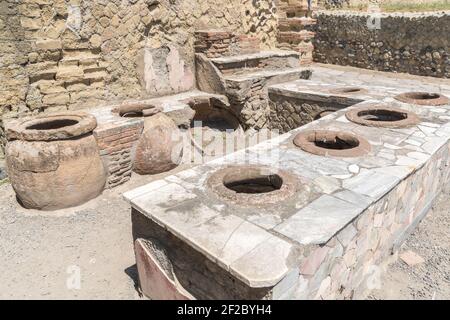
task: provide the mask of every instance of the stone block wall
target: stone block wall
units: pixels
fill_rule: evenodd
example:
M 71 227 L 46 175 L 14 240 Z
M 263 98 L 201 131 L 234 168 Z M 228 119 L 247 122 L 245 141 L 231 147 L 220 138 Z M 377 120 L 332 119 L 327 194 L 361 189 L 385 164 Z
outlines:
M 285 133 L 300 127 L 320 118 L 328 112 L 333 112 L 348 107 L 348 105 L 334 102 L 317 102 L 315 101 L 288 97 L 274 93 L 270 93 L 269 96 L 270 100 L 269 101 L 270 113 L 268 123 L 268 128 L 272 130 L 277 130 L 281 133 Z
M 262 47 L 275 47 L 277 23 L 274 1 L 230 0 L 204 0 L 198 1 L 170 0 L 5 0 L 0 3 L 0 72 L 2 79 L 0 86 L 0 118 L 17 117 L 31 114 L 89 107 L 108 102 L 157 96 L 189 90 L 195 86 L 194 69 L 194 31 L 203 29 L 218 28 L 258 37 Z M 1 146 L 5 142 L 0 130 Z
M 450 17 L 449 13 L 397 14 L 387 14 L 373 15 L 353 13 L 335 13 L 322 11 L 316 14 L 317 22 L 316 30 L 314 60 L 318 62 L 330 64 L 346 65 L 382 71 L 410 73 L 415 75 L 445 78 L 450 77 Z
M 285 298 L 298 299 L 365 299 L 369 292 L 377 286 L 384 268 L 389 261 L 389 257 L 402 238 L 415 227 L 431 208 L 433 202 L 442 189 L 450 180 L 450 172 L 448 168 L 450 163 L 449 146 L 445 146 L 438 150 L 425 166 L 405 179 L 383 198 L 371 206 L 354 221 L 341 231 L 324 246 L 318 247 L 312 250 L 309 256 L 300 266 L 300 275 L 296 284 Z
M 317 4 L 320 9 L 339 9 L 346 8 L 350 6 L 374 5 L 379 4 L 384 0 L 317 0 Z M 412 0 L 408 0 L 409 3 Z M 418 0 L 414 0 L 412 1 L 416 1 Z

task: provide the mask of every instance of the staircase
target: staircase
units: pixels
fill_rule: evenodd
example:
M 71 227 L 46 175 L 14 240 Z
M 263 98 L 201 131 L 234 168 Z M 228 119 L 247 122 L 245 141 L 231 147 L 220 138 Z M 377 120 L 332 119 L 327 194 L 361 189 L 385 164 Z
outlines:
M 302 66 L 300 62 L 300 53 L 293 51 L 274 50 L 266 51 L 259 51 L 259 45 L 255 44 L 254 50 L 247 45 L 245 53 L 235 49 L 245 47 L 240 42 L 232 39 L 245 39 L 248 44 L 250 39 L 231 35 L 222 31 L 202 31 L 196 43 L 196 61 L 197 83 L 200 90 L 227 96 L 230 102 L 230 111 L 238 118 L 245 129 L 251 128 L 260 129 L 265 127 L 269 114 L 267 86 L 296 80 L 309 78 L 311 74 L 310 70 Z

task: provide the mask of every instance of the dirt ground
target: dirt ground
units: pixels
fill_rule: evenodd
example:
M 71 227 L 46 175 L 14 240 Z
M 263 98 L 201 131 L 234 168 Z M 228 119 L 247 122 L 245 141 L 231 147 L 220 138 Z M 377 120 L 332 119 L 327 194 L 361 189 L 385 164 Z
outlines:
M 132 181 L 112 191 L 105 191 L 102 196 L 80 207 L 48 213 L 26 210 L 17 205 L 14 193 L 10 184 L 0 185 L 0 299 L 141 299 L 135 288 L 136 271 L 133 251 L 131 230 L 130 207 L 121 197 L 121 193 L 160 178 L 162 176 L 145 177 L 135 176 Z M 72 280 L 80 271 L 80 287 Z

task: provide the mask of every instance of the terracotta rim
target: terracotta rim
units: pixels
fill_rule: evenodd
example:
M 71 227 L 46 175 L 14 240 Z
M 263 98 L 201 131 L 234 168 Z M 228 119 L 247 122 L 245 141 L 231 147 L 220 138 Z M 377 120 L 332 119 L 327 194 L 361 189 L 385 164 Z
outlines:
M 420 123 L 420 119 L 416 113 L 388 106 L 378 105 L 364 107 L 356 108 L 351 110 L 346 113 L 346 118 L 350 121 L 365 126 L 377 127 L 392 128 L 401 128 L 414 126 Z
M 207 182 L 208 188 L 214 192 L 221 200 L 229 201 L 235 204 L 243 206 L 256 206 L 261 205 L 274 204 L 287 199 L 295 194 L 298 188 L 299 182 L 296 176 L 285 171 L 264 166 L 248 165 L 230 166 L 219 170 L 210 176 Z M 238 192 L 229 187 L 230 184 L 259 179 L 272 180 L 277 186 L 273 191 L 258 193 L 252 193 Z
M 121 117 L 132 117 L 130 118 L 136 117 L 138 118 L 152 116 L 158 113 L 162 112 L 162 108 L 149 103 L 143 102 L 126 102 L 117 107 L 112 110 L 112 113 L 118 114 Z
M 370 143 L 365 139 L 348 132 L 340 131 L 318 130 L 307 131 L 297 134 L 294 139 L 293 143 L 304 151 L 313 154 L 321 156 L 348 157 L 359 157 L 365 155 L 371 151 Z M 330 148 L 325 146 L 330 144 Z
M 366 89 L 358 87 L 342 87 L 338 88 L 332 89 L 328 92 L 336 94 L 342 94 L 346 95 L 357 94 L 366 93 L 367 91 Z
M 97 126 L 97 122 L 95 117 L 89 114 L 82 112 L 66 112 L 64 113 L 59 113 L 46 115 L 42 115 L 31 118 L 27 118 L 19 120 L 7 126 L 6 133 L 8 141 L 9 140 L 42 141 L 48 141 L 72 139 L 92 132 Z
M 422 92 L 409 92 L 405 93 L 395 96 L 394 98 L 399 101 L 406 103 L 414 104 L 418 105 L 435 106 L 445 105 L 450 103 L 450 99 L 443 95 L 438 93 Z

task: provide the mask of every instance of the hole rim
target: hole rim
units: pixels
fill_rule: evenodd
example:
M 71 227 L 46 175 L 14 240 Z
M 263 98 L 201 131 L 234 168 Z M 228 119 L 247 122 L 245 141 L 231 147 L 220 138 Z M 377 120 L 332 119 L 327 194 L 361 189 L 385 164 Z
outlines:
M 44 141 L 67 140 L 83 136 L 92 133 L 97 126 L 96 118 L 92 115 L 82 112 L 63 112 L 65 113 L 46 114 L 22 119 L 11 123 L 7 126 L 6 135 L 8 141 L 18 140 L 29 141 Z M 65 121 L 76 122 L 75 124 L 52 129 L 32 129 L 35 127 L 56 121 Z
M 371 145 L 365 138 L 356 136 L 355 134 L 345 131 L 323 130 L 310 130 L 298 133 L 293 140 L 294 145 L 304 151 L 315 155 L 327 157 L 355 158 L 363 156 L 369 153 L 372 149 Z M 317 145 L 317 142 L 324 139 L 329 140 L 334 140 L 337 138 L 344 141 L 349 141 L 353 144 L 357 141 L 357 145 L 351 148 L 341 149 L 325 148 Z
M 264 194 L 273 192 L 277 190 L 280 190 L 284 183 L 282 177 L 275 173 L 272 173 L 268 175 L 262 175 L 262 174 L 251 176 L 245 176 L 243 177 L 239 174 L 235 172 L 230 172 L 224 176 L 223 181 L 224 186 L 228 189 L 237 193 L 248 194 Z M 249 191 L 242 191 L 246 189 Z
M 40 121 L 36 123 L 28 125 L 25 130 L 32 130 L 45 131 L 56 130 L 70 127 L 78 124 L 80 122 L 78 121 L 73 119 L 69 119 L 59 118 L 60 119 L 56 119 L 44 121 Z
M 256 207 L 260 206 L 273 205 L 293 197 L 296 193 L 299 187 L 299 178 L 292 174 L 286 171 L 265 166 L 255 165 L 232 165 L 220 169 L 210 175 L 207 181 L 207 188 L 221 200 L 236 205 L 246 207 Z M 282 183 L 279 188 L 269 192 L 261 193 L 241 193 L 228 188 L 225 184 L 225 179 L 231 176 L 241 180 L 259 177 L 276 176 L 280 178 Z
M 394 128 L 403 128 L 415 126 L 421 122 L 420 118 L 417 114 L 407 110 L 402 109 L 384 105 L 370 105 L 372 106 L 361 107 L 355 108 L 346 112 L 346 118 L 350 121 L 357 124 L 365 126 L 373 127 Z M 368 112 L 385 112 L 390 113 L 401 114 L 405 115 L 405 119 L 390 121 L 382 121 L 365 119 L 361 113 L 365 113 Z
M 400 94 L 393 98 L 398 101 L 410 104 L 420 105 L 427 106 L 437 106 L 446 105 L 450 103 L 450 99 L 446 96 L 439 93 L 432 92 L 416 91 L 418 92 L 412 91 L 414 92 L 408 92 Z M 428 96 L 431 98 L 424 98 L 424 96 Z

